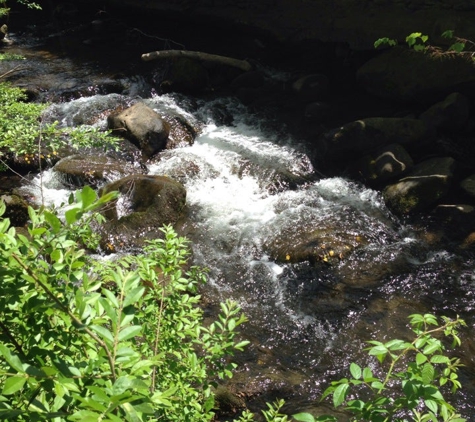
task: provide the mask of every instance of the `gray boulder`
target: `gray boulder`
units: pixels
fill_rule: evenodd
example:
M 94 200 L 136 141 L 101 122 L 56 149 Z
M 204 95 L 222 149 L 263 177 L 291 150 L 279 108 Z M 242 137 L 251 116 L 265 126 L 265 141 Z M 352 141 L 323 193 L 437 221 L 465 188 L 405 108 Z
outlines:
M 406 176 L 395 183 L 387 186 L 383 191 L 383 196 L 388 207 L 397 214 L 402 215 L 426 210 L 435 204 L 448 193 L 453 177 L 453 171 L 455 160 L 450 157 L 430 158 L 417 165 Z
M 102 212 L 107 221 L 100 228 L 102 239 L 101 245 L 104 250 L 110 252 L 144 246 L 145 240 L 159 237 L 161 233 L 159 229 L 166 224 L 175 225 L 183 215 L 186 201 L 186 191 L 183 185 L 165 176 L 137 175 L 131 175 L 106 185 L 101 190 L 100 194 L 115 191 L 119 191 L 119 197 L 107 205 Z
M 107 120 L 109 129 L 112 129 L 114 134 L 123 136 L 141 149 L 143 157 L 146 160 L 158 152 L 165 149 L 170 130 L 170 124 L 163 119 L 161 115 L 143 103 L 139 102 L 120 112 L 113 113 L 109 115 Z

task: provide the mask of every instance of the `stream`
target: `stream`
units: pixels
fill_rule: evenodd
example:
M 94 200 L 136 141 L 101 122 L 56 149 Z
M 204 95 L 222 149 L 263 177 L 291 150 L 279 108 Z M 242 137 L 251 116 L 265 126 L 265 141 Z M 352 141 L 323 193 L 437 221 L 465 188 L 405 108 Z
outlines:
M 219 302 L 231 297 L 238 302 L 250 321 L 242 329 L 242 337 L 252 341 L 247 350 L 235 356 L 239 366 L 229 385 L 231 389 L 246 392 L 251 410 L 264 408 L 264 402 L 279 397 L 286 399 L 289 413 L 311 409 L 331 381 L 349 375 L 348 365 L 355 360 L 364 365 L 372 364 L 364 350 L 366 340 L 377 339 L 408 338 L 407 318 L 410 314 L 428 312 L 451 317 L 459 315 L 466 320 L 468 327 L 462 334 L 462 347 L 455 352 L 466 366 L 459 371 L 463 389 L 455 396 L 455 405 L 467 420 L 475 421 L 475 345 L 471 335 L 475 321 L 475 258 L 473 254 L 432 247 L 423 236 L 423 221 L 417 224 L 397 218 L 387 208 L 378 192 L 341 177 L 326 178 L 316 170 L 300 142 L 269 116 L 257 115 L 234 97 L 218 97 L 208 101 L 177 94 L 158 95 L 135 67 L 119 81 L 128 89 L 118 94 L 96 90 L 98 84 L 112 79 L 112 71 L 96 61 L 77 61 L 49 50 L 41 42 L 10 33 L 13 43 L 7 48 L 10 52 L 24 55 L 35 72 L 17 76 L 15 82 L 28 87 L 40 83 L 50 89 L 41 93 L 44 99 L 54 99 L 55 103 L 47 112 L 48 118 L 69 126 L 95 118 L 94 127 L 106 128 L 106 117 L 100 113 L 105 108 L 139 98 L 160 113 L 178 113 L 190 122 L 199 122 L 202 128 L 193 145 L 167 151 L 147 165 L 148 174 L 175 177 L 186 186 L 188 214 L 182 230 L 191 241 L 194 263 L 209 268 L 209 280 L 202 292 L 206 318 L 211 318 L 219 308 Z M 281 262 L 272 258 L 268 246 L 283 240 L 291 242 L 297 230 L 323 230 L 330 247 L 352 242 L 352 250 L 340 259 L 330 262 Z M 37 186 L 41 182 L 44 201 L 50 205 L 64 203 L 71 191 L 59 181 L 50 169 L 21 188 L 25 195 L 40 198 Z M 85 87 L 88 95 L 73 99 L 65 94 L 79 87 Z M 232 117 L 230 124 L 219 121 L 213 112 L 217 108 Z M 190 162 L 200 170 L 189 175 L 186 169 Z M 281 78 L 283 74 L 269 68 L 269 75 Z

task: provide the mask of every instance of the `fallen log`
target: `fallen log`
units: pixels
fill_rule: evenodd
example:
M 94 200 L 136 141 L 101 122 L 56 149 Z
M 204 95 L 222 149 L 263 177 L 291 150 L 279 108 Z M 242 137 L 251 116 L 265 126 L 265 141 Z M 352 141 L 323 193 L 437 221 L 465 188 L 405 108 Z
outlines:
M 224 56 L 194 51 L 178 50 L 163 50 L 143 54 L 141 57 L 143 61 L 149 61 L 157 59 L 164 59 L 182 57 L 198 60 L 216 63 L 238 68 L 246 72 L 252 70 L 252 65 L 248 61 L 236 59 Z

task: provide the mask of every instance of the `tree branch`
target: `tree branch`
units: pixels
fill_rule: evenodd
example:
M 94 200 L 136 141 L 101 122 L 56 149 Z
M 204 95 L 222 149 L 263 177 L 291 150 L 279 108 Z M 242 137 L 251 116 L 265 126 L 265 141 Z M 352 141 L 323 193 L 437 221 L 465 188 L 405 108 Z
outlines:
M 184 57 L 197 60 L 211 62 L 219 64 L 238 68 L 246 72 L 252 70 L 252 65 L 248 61 L 231 58 L 229 57 L 194 51 L 178 50 L 164 50 L 160 51 L 156 51 L 144 54 L 141 57 L 143 61 L 149 61 L 157 59 L 167 59 L 171 58 Z

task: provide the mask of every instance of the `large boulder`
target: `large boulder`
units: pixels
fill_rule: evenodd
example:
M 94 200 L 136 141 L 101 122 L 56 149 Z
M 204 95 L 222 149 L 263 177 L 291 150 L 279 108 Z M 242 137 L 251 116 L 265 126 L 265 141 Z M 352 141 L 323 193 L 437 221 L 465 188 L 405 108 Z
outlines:
M 107 119 L 109 129 L 112 129 L 114 134 L 121 135 L 140 148 L 144 159 L 148 159 L 152 156 L 165 148 L 170 131 L 170 124 L 164 120 L 162 116 L 142 102 L 139 102 L 120 112 L 116 112 L 109 115 Z
M 453 172 L 455 161 L 452 157 L 438 157 L 426 160 L 414 167 L 406 176 L 395 183 L 387 186 L 383 191 L 383 196 L 388 207 L 397 214 L 402 215 L 426 210 L 433 206 L 448 193 L 453 177 Z
M 357 70 L 357 80 L 366 91 L 379 97 L 406 102 L 411 101 L 425 103 L 442 98 L 455 91 L 475 93 L 475 64 L 470 56 L 453 53 L 442 53 L 420 52 L 398 47 L 387 50 L 380 55 L 370 60 Z
M 101 193 L 107 193 L 113 191 L 119 191 L 119 197 L 107 205 L 102 212 L 107 221 L 99 228 L 102 235 L 102 248 L 109 252 L 144 246 L 145 240 L 160 237 L 159 229 L 164 225 L 168 224 L 175 225 L 183 215 L 186 201 L 186 191 L 182 184 L 164 176 L 138 175 L 131 175 L 108 184 L 101 189 Z

